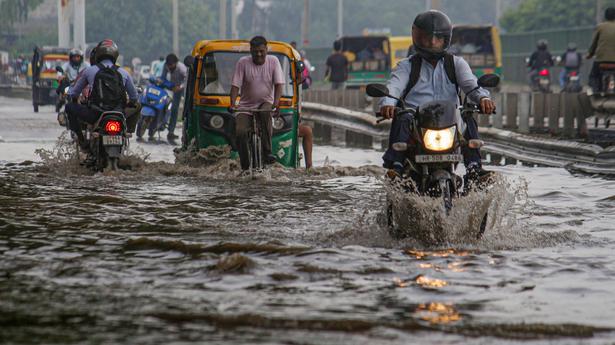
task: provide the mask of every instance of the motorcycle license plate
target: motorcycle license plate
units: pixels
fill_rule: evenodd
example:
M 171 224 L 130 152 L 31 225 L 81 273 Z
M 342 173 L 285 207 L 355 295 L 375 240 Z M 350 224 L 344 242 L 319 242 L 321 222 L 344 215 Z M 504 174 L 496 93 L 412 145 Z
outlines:
M 102 136 L 104 146 L 110 146 L 117 145 L 121 146 L 123 142 L 122 141 L 122 136 Z
M 551 82 L 547 79 L 540 79 L 540 85 L 547 85 Z
M 577 76 L 571 76 L 570 79 L 570 81 L 578 81 L 579 79 L 579 77 Z
M 149 90 L 149 94 L 150 93 L 154 95 L 158 96 L 160 95 L 160 91 L 156 89 L 153 89 L 153 88 Z
M 414 160 L 418 163 L 429 163 L 450 162 L 459 162 L 463 161 L 463 156 L 460 154 L 444 154 L 440 155 L 416 155 Z

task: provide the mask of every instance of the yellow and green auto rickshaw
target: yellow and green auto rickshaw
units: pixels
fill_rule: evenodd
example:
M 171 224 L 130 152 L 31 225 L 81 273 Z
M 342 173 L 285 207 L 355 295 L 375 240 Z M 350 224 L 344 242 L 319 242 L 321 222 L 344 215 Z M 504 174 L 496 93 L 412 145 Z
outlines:
M 408 50 L 412 43 L 412 38 L 408 36 L 366 35 L 361 36 L 345 36 L 340 38 L 343 53 L 347 58 L 349 62 L 349 70 L 348 79 L 346 83 L 347 87 L 353 88 L 364 86 L 371 83 L 384 83 L 388 80 L 391 71 L 400 60 L 407 57 Z
M 204 149 L 214 146 L 231 146 L 233 158 L 237 156 L 237 147 L 235 137 L 235 119 L 233 114 L 229 113 L 231 82 L 235 66 L 239 58 L 250 54 L 249 42 L 242 40 L 204 40 L 196 43 L 190 56 L 186 57 L 185 62 L 189 68 L 189 73 L 184 106 L 184 127 L 182 139 L 182 149 Z M 273 119 L 272 151 L 278 162 L 287 167 L 297 168 L 299 163 L 298 144 L 298 125 L 300 116 L 301 76 L 304 66 L 298 52 L 285 42 L 268 42 L 268 54 L 277 57 L 281 64 L 286 80 L 280 103 L 280 116 Z
M 56 104 L 57 100 L 58 74 L 56 67 L 60 67 L 69 60 L 69 48 L 49 47 L 37 48 L 34 51 L 30 69 L 32 74 L 32 101 L 34 112 L 38 112 L 39 106 L 41 105 Z
M 450 53 L 463 57 L 468 63 L 477 77 L 487 74 L 496 74 L 501 76 L 502 62 L 502 52 L 500 36 L 497 27 L 488 25 L 456 25 L 453 29 L 451 44 L 449 50 Z

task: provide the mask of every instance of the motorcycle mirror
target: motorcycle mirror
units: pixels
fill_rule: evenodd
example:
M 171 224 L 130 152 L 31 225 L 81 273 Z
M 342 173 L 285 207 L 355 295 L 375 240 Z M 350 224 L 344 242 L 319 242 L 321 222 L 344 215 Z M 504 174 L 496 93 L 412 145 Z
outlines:
M 392 143 L 392 147 L 394 151 L 403 152 L 407 151 L 408 146 L 407 143 L 403 142 Z
M 190 55 L 187 55 L 184 59 L 183 63 L 188 67 L 188 68 L 193 67 L 194 61 L 194 57 Z
M 385 85 L 381 84 L 368 84 L 366 88 L 366 92 L 368 96 L 375 97 L 389 97 L 397 99 L 397 98 L 391 96 L 390 97 L 388 88 Z
M 478 85 L 481 87 L 487 87 L 491 88 L 495 87 L 499 84 L 500 80 L 499 76 L 495 74 L 485 74 L 478 79 Z
M 55 69 L 57 72 L 62 73 L 64 72 L 62 67 L 60 66 L 56 66 Z
M 304 71 L 305 67 L 305 63 L 302 61 L 298 61 L 297 64 L 297 69 L 299 73 L 302 73 Z

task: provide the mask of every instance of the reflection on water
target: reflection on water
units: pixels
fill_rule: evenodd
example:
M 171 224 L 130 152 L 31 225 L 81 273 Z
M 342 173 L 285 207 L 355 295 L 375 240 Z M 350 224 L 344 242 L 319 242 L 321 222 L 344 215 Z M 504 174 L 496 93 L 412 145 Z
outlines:
M 452 304 L 448 304 L 437 302 L 431 302 L 427 304 L 419 304 L 415 310 L 415 314 L 421 319 L 429 322 L 433 324 L 449 324 L 458 321 L 462 320 L 462 317 Z

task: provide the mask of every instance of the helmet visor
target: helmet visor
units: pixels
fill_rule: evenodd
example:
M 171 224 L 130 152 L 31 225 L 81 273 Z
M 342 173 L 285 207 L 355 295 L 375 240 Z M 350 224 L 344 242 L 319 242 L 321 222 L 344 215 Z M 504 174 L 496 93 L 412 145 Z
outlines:
M 429 32 L 418 27 L 414 25 L 412 28 L 412 32 L 413 44 L 419 48 L 425 51 L 433 53 L 438 54 L 445 52 L 450 46 L 451 35 L 450 31 L 442 32 Z

